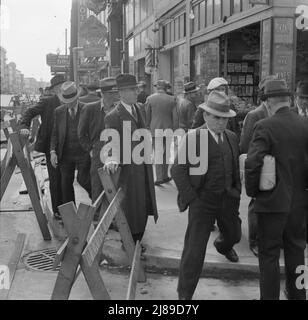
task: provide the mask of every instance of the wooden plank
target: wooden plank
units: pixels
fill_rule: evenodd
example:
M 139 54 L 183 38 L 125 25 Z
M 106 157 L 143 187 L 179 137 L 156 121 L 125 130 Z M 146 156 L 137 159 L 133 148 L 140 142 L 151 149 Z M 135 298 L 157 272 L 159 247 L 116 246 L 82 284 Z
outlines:
M 56 254 L 54 259 L 53 266 L 53 270 L 55 270 L 60 264 L 63 259 L 65 252 L 66 248 L 68 244 L 69 239 L 67 238 L 63 244 L 61 245 Z
M 51 236 L 48 228 L 46 215 L 45 217 L 43 210 L 38 193 L 37 183 L 33 179 L 33 175 L 31 174 L 31 170 L 33 171 L 31 165 L 29 166 L 26 160 L 21 146 L 19 140 L 17 133 L 13 133 L 9 136 L 13 146 L 13 151 L 22 174 L 30 197 L 33 208 L 37 218 L 38 223 L 42 233 L 44 240 L 51 240 Z
M 135 250 L 135 245 L 128 223 L 124 212 L 121 207 L 118 213 L 115 217 L 115 221 L 122 239 L 123 245 L 127 254 L 129 260 L 130 266 L 132 263 Z M 108 201 L 112 201 L 116 193 L 116 190 L 111 176 L 104 171 L 103 169 L 99 169 L 98 171 L 101 181 L 106 192 L 106 196 Z M 139 282 L 146 282 L 146 276 L 143 265 L 142 263 L 140 270 L 139 277 Z
M 90 268 L 98 254 L 103 243 L 104 238 L 113 220 L 117 213 L 120 208 L 121 203 L 124 197 L 124 194 L 121 188 L 120 188 L 117 193 L 107 210 L 104 216 L 99 223 L 92 236 L 90 239 L 88 244 L 82 254 L 82 256 Z
M 23 250 L 26 237 L 26 235 L 22 233 L 19 233 L 15 244 L 15 248 L 8 265 L 9 272 L 10 278 L 10 287 L 11 289 L 13 283 L 18 264 L 20 260 Z M 7 289 L 4 289 L 0 290 L 0 300 L 7 300 L 9 295 L 10 289 L 6 290 Z
M 139 241 L 137 241 L 131 270 L 129 281 L 128 289 L 127 293 L 126 300 L 135 300 L 137 284 L 138 280 L 140 265 L 141 250 L 141 246 Z
M 74 203 L 71 202 L 58 207 L 66 230 L 67 231 L 69 240 L 67 246 L 60 269 L 51 298 L 53 300 L 68 300 L 75 278 L 77 269 L 80 262 L 81 254 L 84 248 L 89 229 L 92 222 L 95 211 L 95 207 L 82 204 L 80 203 L 77 214 Z
M 0 192 L 0 202 L 6 190 L 10 180 L 13 174 L 16 167 L 16 163 L 15 159 L 11 159 L 11 160 L 7 166 L 5 168 L 3 172 L 1 172 Z
M 6 128 L 3 128 L 4 133 L 8 142 L 9 139 L 9 133 L 10 135 L 8 128 L 9 127 L 4 127 Z

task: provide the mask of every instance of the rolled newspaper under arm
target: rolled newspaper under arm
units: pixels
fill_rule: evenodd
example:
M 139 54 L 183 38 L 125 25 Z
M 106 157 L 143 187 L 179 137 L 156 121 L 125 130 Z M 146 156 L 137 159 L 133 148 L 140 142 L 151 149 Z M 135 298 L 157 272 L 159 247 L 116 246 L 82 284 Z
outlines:
M 266 155 L 263 160 L 263 165 L 261 170 L 259 186 L 260 191 L 269 191 L 273 190 L 276 185 L 276 168 L 275 159 L 274 157 L 270 155 Z M 244 183 L 245 177 L 245 161 L 247 157 L 247 154 L 242 154 L 239 158 L 240 174 L 241 182 Z

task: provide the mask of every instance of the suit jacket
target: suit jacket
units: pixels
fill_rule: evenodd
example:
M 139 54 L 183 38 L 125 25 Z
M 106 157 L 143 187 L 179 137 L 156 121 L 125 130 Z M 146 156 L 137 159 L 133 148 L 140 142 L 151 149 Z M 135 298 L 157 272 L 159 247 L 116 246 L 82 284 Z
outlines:
M 197 108 L 195 104 L 189 100 L 185 98 L 178 100 L 179 123 L 179 127 L 187 131 L 192 128 L 193 121 Z
M 105 113 L 101 106 L 101 101 L 96 102 L 84 105 L 81 111 L 79 123 L 78 128 L 78 135 L 80 143 L 82 147 L 86 152 L 90 152 L 94 148 L 95 144 L 100 141 L 100 135 L 102 131 L 105 127 L 104 120 L 106 114 Z
M 149 95 L 144 91 L 142 91 L 138 94 L 137 101 L 138 103 L 145 104 L 147 99 Z
M 50 143 L 54 121 L 54 111 L 59 105 L 60 107 L 60 102 L 57 96 L 43 96 L 40 100 L 36 105 L 27 109 L 24 114 L 21 120 L 21 128 L 30 128 L 32 119 L 37 116 L 41 116 L 41 124 L 36 138 L 35 149 L 36 151 L 45 153 L 49 153 L 50 149 Z
M 138 165 L 133 163 L 131 164 L 123 164 L 123 144 L 124 146 L 123 136 L 132 135 L 134 131 L 140 128 L 145 128 L 144 120 L 138 107 L 135 108 L 138 116 L 138 124 L 136 121 L 120 102 L 118 105 L 105 116 L 105 125 L 106 129 L 114 129 L 119 133 L 120 137 L 119 152 L 120 158 L 114 157 L 114 160 L 121 164 L 122 169 L 119 182 L 125 189 L 132 198 L 127 199 L 125 210 L 129 212 L 129 216 L 134 216 L 134 219 L 138 219 L 139 214 L 143 215 L 145 211 L 150 215 L 154 216 L 155 221 L 157 221 L 158 217 L 154 184 L 153 170 L 152 165 L 145 164 Z M 146 208 L 142 208 L 143 212 L 138 212 L 136 208 L 141 208 L 136 203 L 137 199 L 147 198 L 147 194 L 150 194 L 150 199 L 148 199 Z M 124 131 L 124 121 L 130 123 L 131 127 L 131 132 Z M 132 151 L 140 142 L 132 141 L 131 144 Z
M 54 114 L 54 124 L 51 138 L 50 151 L 55 150 L 57 154 L 59 161 L 62 157 L 63 153 L 63 149 L 66 137 L 68 106 L 64 104 L 55 109 Z M 78 109 L 80 113 L 84 105 L 80 102 L 78 102 Z
M 177 129 L 177 117 L 176 102 L 175 98 L 165 93 L 155 93 L 148 97 L 145 107 L 146 119 L 146 127 L 150 129 L 153 137 L 155 133 L 155 129 Z
M 254 207 L 255 212 L 294 212 L 299 208 L 303 209 L 306 205 L 307 210 L 308 195 L 306 190 L 308 186 L 308 120 L 302 118 L 290 111 L 291 110 L 287 107 L 281 109 L 272 117 L 259 121 L 256 126 L 254 134 L 248 153 L 245 165 L 245 180 L 247 195 L 257 198 Z M 276 160 L 276 187 L 270 191 L 259 191 L 260 174 L 263 163 L 263 159 L 265 155 L 272 155 Z
M 79 101 L 85 104 L 90 103 L 97 102 L 101 100 L 101 99 L 98 95 L 93 93 L 90 93 L 86 95 L 79 98 Z
M 266 107 L 264 103 L 261 104 L 261 105 L 254 110 L 250 111 L 246 116 L 244 120 L 242 132 L 240 142 L 240 152 L 243 154 L 247 153 L 249 148 L 249 145 L 252 139 L 255 126 L 255 125 L 258 121 L 268 117 L 269 115 Z
M 196 167 L 200 164 L 192 165 L 187 160 L 185 164 L 178 164 L 178 157 L 176 157 L 175 162 L 171 169 L 171 175 L 174 180 L 179 192 L 178 197 L 178 205 L 181 212 L 185 211 L 190 203 L 198 197 L 198 191 L 203 185 L 206 178 L 208 172 L 204 175 L 190 175 L 189 172 L 190 168 Z M 239 169 L 239 156 L 238 137 L 232 132 L 226 129 L 225 134 L 232 149 L 234 174 L 233 179 L 233 188 L 229 191 L 229 195 L 239 199 L 241 191 L 241 185 Z M 196 144 L 196 154 L 200 154 L 200 129 L 207 129 L 207 125 L 204 125 L 196 130 L 197 135 Z M 211 148 L 209 143 L 208 153 L 211 154 Z M 186 141 L 187 146 L 187 138 L 188 134 L 186 134 L 184 138 Z M 186 145 L 181 143 L 181 147 L 182 146 Z

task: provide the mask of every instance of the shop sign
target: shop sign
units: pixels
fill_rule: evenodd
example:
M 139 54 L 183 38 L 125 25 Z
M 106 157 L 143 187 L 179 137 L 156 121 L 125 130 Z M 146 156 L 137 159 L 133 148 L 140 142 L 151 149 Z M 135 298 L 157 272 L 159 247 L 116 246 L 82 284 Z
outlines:
M 249 0 L 249 3 L 255 5 L 261 4 L 262 5 L 266 5 L 268 4 L 268 0 Z
M 105 46 L 90 46 L 88 47 L 84 47 L 84 56 L 88 58 L 93 57 L 104 57 L 106 54 L 106 50 Z
M 117 66 L 111 66 L 110 72 L 110 76 L 112 77 L 116 77 L 117 75 L 121 74 L 121 67 Z
M 68 55 L 64 55 L 48 54 L 46 57 L 46 61 L 48 66 L 65 66 L 63 67 L 69 66 L 70 62 L 70 56 Z
M 297 29 L 302 30 L 308 31 L 308 6 L 306 5 L 301 5 L 297 7 L 295 13 L 297 16 L 295 23 Z
M 261 78 L 263 78 L 268 75 L 270 74 L 271 56 L 271 37 L 272 25 L 272 21 L 271 19 L 267 19 L 262 22 L 262 40 L 261 45 L 262 49 L 261 56 Z

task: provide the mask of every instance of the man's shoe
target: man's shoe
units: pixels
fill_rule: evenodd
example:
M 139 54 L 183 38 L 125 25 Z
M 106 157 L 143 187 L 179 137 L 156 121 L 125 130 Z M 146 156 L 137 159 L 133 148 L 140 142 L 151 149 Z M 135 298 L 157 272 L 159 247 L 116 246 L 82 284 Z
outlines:
M 250 245 L 250 249 L 255 256 L 258 257 L 258 247 L 255 245 Z
M 226 252 L 225 257 L 230 261 L 235 263 L 239 261 L 239 258 L 237 254 L 234 249 L 232 249 L 227 253 Z
M 164 178 L 163 183 L 167 183 L 171 181 L 172 179 L 173 178 L 169 177 L 165 179 Z
M 156 186 L 160 186 L 165 182 L 163 181 L 157 181 L 153 184 Z

